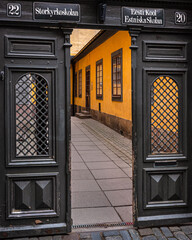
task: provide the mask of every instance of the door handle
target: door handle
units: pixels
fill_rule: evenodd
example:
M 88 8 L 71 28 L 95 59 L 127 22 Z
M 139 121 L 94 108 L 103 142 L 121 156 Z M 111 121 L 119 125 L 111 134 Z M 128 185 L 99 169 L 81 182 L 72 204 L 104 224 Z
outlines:
M 1 71 L 0 74 L 0 80 L 3 81 L 4 81 L 4 71 Z

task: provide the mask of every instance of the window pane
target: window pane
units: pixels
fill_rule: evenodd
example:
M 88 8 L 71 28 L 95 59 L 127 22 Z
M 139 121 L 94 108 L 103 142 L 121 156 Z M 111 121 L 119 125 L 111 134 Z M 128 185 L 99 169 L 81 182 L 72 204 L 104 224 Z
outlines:
M 103 75 L 102 71 L 103 71 L 102 67 L 102 63 L 100 63 L 96 65 L 97 73 L 96 78 L 97 86 L 97 90 L 96 92 L 97 96 L 101 97 L 102 95 L 102 80 L 103 82 L 102 75 Z
M 113 73 L 116 73 L 116 64 L 113 64 Z
M 117 88 L 117 95 L 121 95 L 121 88 Z
M 119 55 L 117 58 L 117 65 L 121 66 L 120 65 L 121 63 L 121 59 Z
M 119 81 L 117 81 L 117 87 L 120 88 L 121 88 L 121 82 Z
M 121 72 L 118 72 L 117 75 L 117 80 L 121 80 Z
M 121 93 L 122 89 L 121 91 L 122 86 L 121 84 L 122 78 L 121 80 L 122 76 L 122 72 L 121 74 L 122 69 L 122 65 L 121 60 L 122 62 L 122 56 L 119 50 L 118 53 L 114 56 L 112 58 L 112 83 L 113 93 L 111 93 L 115 96 L 121 96 Z

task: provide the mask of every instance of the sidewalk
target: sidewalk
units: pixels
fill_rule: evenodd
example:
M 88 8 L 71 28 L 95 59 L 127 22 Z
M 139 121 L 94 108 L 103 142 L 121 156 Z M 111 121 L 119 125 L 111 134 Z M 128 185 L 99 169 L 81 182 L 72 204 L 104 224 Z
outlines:
M 73 225 L 78 226 L 76 225 L 111 223 L 132 222 L 132 188 L 131 147 L 131 140 L 124 137 L 102 124 L 92 119 L 79 119 L 72 116 L 72 213 Z

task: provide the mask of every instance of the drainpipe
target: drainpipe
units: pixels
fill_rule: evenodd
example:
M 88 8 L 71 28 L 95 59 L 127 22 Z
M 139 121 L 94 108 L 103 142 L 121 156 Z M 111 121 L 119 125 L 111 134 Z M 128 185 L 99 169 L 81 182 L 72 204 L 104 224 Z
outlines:
M 75 90 L 74 86 L 76 85 L 74 85 L 75 81 L 75 62 L 72 61 L 73 78 L 72 81 L 73 85 L 72 98 L 72 105 L 73 111 L 72 112 L 72 116 L 75 116 L 75 95 L 74 97 Z

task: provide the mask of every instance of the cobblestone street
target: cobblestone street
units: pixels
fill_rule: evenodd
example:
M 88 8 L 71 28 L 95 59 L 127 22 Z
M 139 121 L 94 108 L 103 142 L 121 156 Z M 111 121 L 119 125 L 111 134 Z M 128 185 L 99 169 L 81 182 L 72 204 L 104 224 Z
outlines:
M 72 233 L 68 235 L 62 235 L 64 236 L 59 235 L 42 237 L 36 238 L 37 237 L 29 238 L 18 238 L 13 240 L 191 240 L 192 238 L 192 225 L 186 225 L 184 226 L 175 226 L 169 227 L 153 228 L 139 229 L 141 230 L 130 229 L 116 230 L 106 231 L 108 230 L 102 231 L 83 232 L 81 233 Z

